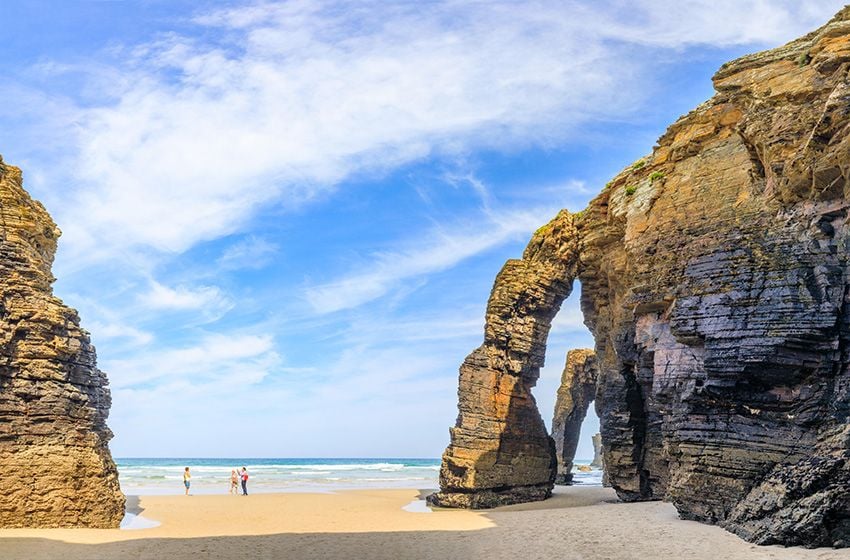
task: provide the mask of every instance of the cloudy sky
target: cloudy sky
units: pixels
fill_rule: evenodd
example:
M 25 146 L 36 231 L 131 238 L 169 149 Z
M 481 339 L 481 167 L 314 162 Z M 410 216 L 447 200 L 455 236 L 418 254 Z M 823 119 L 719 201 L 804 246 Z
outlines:
M 7 0 L 1 3 L 0 155 L 24 170 L 26 187 L 50 210 L 63 232 L 55 267 L 57 295 L 79 310 L 112 383 L 115 456 L 438 457 L 456 415 L 457 366 L 482 338 L 484 307 L 494 277 L 505 260 L 519 256 L 531 233 L 563 207 L 579 211 L 616 171 L 648 152 L 669 123 L 712 95 L 710 76 L 726 59 L 781 44 L 826 22 L 844 1 L 680 0 L 607 1 L 251 2 Z M 593 345 L 577 309 L 576 294 L 557 317 L 536 396 L 548 423 L 566 349 Z M 595 418 L 589 420 L 579 456 L 588 456 Z

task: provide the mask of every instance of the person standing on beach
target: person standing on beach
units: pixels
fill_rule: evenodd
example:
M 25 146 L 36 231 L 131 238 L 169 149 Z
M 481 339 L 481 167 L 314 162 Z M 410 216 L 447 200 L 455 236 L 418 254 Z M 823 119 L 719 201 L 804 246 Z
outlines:
M 247 487 L 247 483 L 249 476 L 246 467 L 242 466 L 241 475 L 242 495 L 248 496 Z
M 230 488 L 229 493 L 234 495 L 238 495 L 238 489 L 239 477 L 236 469 L 232 469 L 231 473 L 230 484 Z
M 185 467 L 183 475 L 183 479 L 185 488 L 185 495 L 189 496 L 189 492 L 191 481 L 191 476 L 189 467 Z

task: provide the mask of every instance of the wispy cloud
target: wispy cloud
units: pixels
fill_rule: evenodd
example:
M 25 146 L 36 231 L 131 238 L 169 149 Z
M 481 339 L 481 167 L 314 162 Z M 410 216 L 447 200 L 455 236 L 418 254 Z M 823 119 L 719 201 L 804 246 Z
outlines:
M 220 289 L 214 286 L 201 286 L 193 287 L 185 286 L 169 287 L 152 280 L 149 290 L 139 296 L 140 302 L 147 307 L 159 310 L 175 310 L 179 311 L 200 310 L 207 310 L 213 314 L 219 314 L 231 308 L 233 303 Z
M 108 370 L 114 386 L 120 390 L 150 383 L 166 383 L 198 388 L 219 382 L 228 385 L 259 383 L 280 364 L 281 359 L 275 348 L 272 336 L 238 333 L 223 334 L 210 333 L 201 337 L 192 345 L 136 355 L 129 359 L 105 360 L 104 365 Z
M 582 17 L 593 21 L 594 27 L 607 38 L 642 45 L 666 48 L 679 48 L 695 45 L 707 45 L 718 47 L 752 44 L 778 45 L 822 25 L 845 3 L 841 0 L 812 3 L 798 2 L 790 0 L 645 0 L 635 2 L 617 1 L 587 4 L 576 2 L 570 6 Z
M 277 244 L 271 242 L 265 239 L 254 236 L 249 236 L 227 247 L 222 254 L 217 260 L 217 264 L 224 270 L 233 270 L 245 268 L 252 269 L 262 268 L 269 263 L 279 248 Z
M 514 188 L 510 199 L 463 170 L 420 190 L 426 206 L 437 216 L 430 227 L 410 226 L 403 238 L 357 239 L 319 254 L 310 270 L 294 262 L 283 276 L 245 290 L 238 277 L 289 254 L 286 240 L 269 235 L 254 221 L 261 210 L 281 219 L 321 208 L 337 188 L 423 160 L 459 161 L 482 152 L 512 154 L 531 148 L 557 149 L 583 142 L 588 124 L 635 120 L 664 84 L 664 63 L 694 46 L 773 46 L 822 24 L 842 3 L 780 0 L 502 1 L 369 2 L 292 0 L 287 2 L 233 3 L 225 10 L 201 8 L 194 19 L 141 43 L 82 53 L 85 64 L 47 59 L 17 84 L 15 71 L 0 86 L 0 143 L 26 155 L 27 186 L 48 205 L 64 232 L 58 261 L 59 293 L 74 294 L 116 390 L 111 422 L 123 453 L 141 449 L 174 456 L 232 449 L 248 454 L 438 453 L 454 413 L 457 365 L 480 338 L 486 293 L 476 293 L 470 307 L 454 308 L 465 292 L 425 305 L 414 297 L 435 285 L 435 276 L 464 265 L 509 243 L 522 242 L 565 203 L 564 185 Z M 549 411 L 566 349 L 593 343 L 582 329 L 575 294 L 552 326 L 550 358 L 536 393 L 544 410 Z M 445 215 L 461 189 L 473 189 L 476 201 Z M 310 307 L 307 318 L 289 313 L 299 294 Z M 591 194 L 582 183 L 565 187 L 579 199 Z M 280 430 L 270 442 L 265 430 L 296 425 L 299 430 Z M 380 305 L 396 298 L 410 306 Z M 247 417 L 253 440 L 244 435 Z
M 154 339 L 154 335 L 149 332 L 127 324 L 114 322 L 104 323 L 96 321 L 87 324 L 89 330 L 97 333 L 98 339 L 104 339 L 108 340 L 117 339 L 124 339 L 130 342 L 134 346 L 143 346 L 151 343 Z
M 436 153 L 456 153 L 476 148 L 500 148 L 568 139 L 575 127 L 591 120 L 626 114 L 643 100 L 649 81 L 645 59 L 626 55 L 636 44 L 656 48 L 678 48 L 695 44 L 724 45 L 780 41 L 824 19 L 836 6 L 752 0 L 716 2 L 661 2 L 613 3 L 592 7 L 576 2 L 452 2 L 373 4 L 354 1 L 262 3 L 199 14 L 194 23 L 218 34 L 216 42 L 173 34 L 145 45 L 127 46 L 115 62 L 96 64 L 91 80 L 100 85 L 101 96 L 70 111 L 67 102 L 52 102 L 76 132 L 77 151 L 71 165 L 77 190 L 63 203 L 60 215 L 70 259 L 106 256 L 103 246 L 148 247 L 167 252 L 180 252 L 198 243 L 242 230 L 257 208 L 273 201 L 291 208 L 329 190 L 352 174 L 387 169 Z
M 554 215 L 554 207 L 535 211 L 510 211 L 482 214 L 480 222 L 474 225 L 463 225 L 450 228 L 438 227 L 427 233 L 420 239 L 407 241 L 406 245 L 395 250 L 376 253 L 354 270 L 341 277 L 319 285 L 308 287 L 305 291 L 306 299 L 317 313 L 328 313 L 356 307 L 383 296 L 399 286 L 402 282 L 446 270 L 469 258 L 510 241 L 524 238 L 541 224 L 541 216 Z

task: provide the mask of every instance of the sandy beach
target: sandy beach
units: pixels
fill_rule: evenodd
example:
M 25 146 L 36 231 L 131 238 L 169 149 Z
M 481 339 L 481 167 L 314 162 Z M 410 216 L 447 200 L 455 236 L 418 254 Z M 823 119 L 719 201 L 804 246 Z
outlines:
M 678 519 L 672 506 L 661 502 L 629 504 L 619 503 L 609 488 L 557 488 L 555 497 L 545 502 L 504 507 L 488 511 L 443 510 L 422 513 L 419 490 L 365 490 L 323 494 L 259 494 L 246 497 L 223 495 L 129 497 L 128 509 L 161 524 L 155 528 L 131 530 L 40 529 L 0 530 L 0 559 L 193 559 L 197 558 L 376 559 L 449 559 L 453 558 L 590 560 L 595 559 L 627 560 L 656 558 L 719 559 L 850 559 L 850 550 L 756 547 L 718 528 Z

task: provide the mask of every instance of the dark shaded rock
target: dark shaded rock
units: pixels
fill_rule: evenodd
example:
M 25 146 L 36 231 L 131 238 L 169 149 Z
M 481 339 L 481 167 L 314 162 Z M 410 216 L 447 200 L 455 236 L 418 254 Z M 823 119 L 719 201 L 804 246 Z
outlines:
M 765 545 L 794 543 L 812 547 L 817 546 L 846 547 L 850 544 L 847 540 L 850 528 L 850 468 L 846 452 L 807 457 L 792 465 L 779 464 L 739 503 L 722 524 L 733 532 L 750 541 Z
M 0 527 L 117 527 L 124 515 L 124 497 L 119 488 L 117 471 L 106 445 L 113 435 L 105 425 L 111 401 L 105 374 L 96 367 L 95 351 L 86 332 L 80 328 L 78 314 L 52 295 L 51 266 L 60 232 L 44 208 L 23 190 L 20 169 L 3 164 L 0 158 L 0 362 L 0 466 L 4 483 L 0 498 Z
M 670 126 L 651 155 L 620 172 L 575 220 L 573 231 L 543 232 L 531 242 L 578 246 L 559 267 L 550 261 L 543 283 L 582 281 L 581 303 L 586 323 L 595 337 L 599 374 L 596 407 L 600 422 L 606 478 L 622 500 L 670 499 L 683 518 L 715 523 L 753 542 L 811 546 L 850 546 L 850 435 L 850 170 L 850 8 L 845 8 L 823 28 L 778 49 L 748 56 L 723 66 L 714 79 L 717 95 Z M 515 416 L 506 413 L 497 431 L 464 424 L 463 449 L 474 449 L 510 430 Z M 461 374 L 461 417 L 467 401 L 499 392 L 498 375 L 471 386 Z M 486 339 L 509 341 L 525 320 L 494 324 Z M 519 486 L 508 467 L 503 473 L 485 469 L 488 488 Z M 550 319 L 568 290 L 535 306 L 535 313 Z M 523 465 L 522 428 L 512 440 L 511 461 Z M 476 480 L 477 463 L 465 463 L 464 480 Z M 532 361 L 512 364 L 513 371 L 532 366 Z M 541 459 L 542 442 L 528 448 Z M 534 416 L 530 397 L 524 418 Z M 444 470 L 452 465 L 453 455 L 447 452 Z M 535 339 L 538 356 L 545 341 Z
M 568 351 L 566 362 L 557 396 L 552 424 L 552 437 L 555 443 L 557 463 L 555 484 L 572 484 L 572 469 L 581 429 L 581 425 L 595 396 L 597 383 L 598 371 L 594 351 L 585 349 Z

